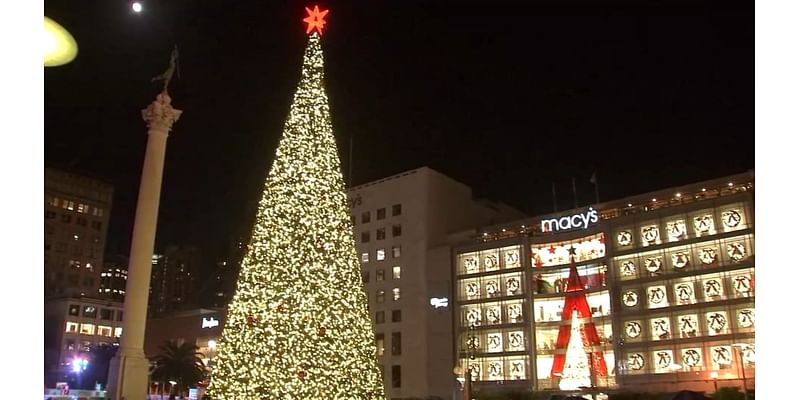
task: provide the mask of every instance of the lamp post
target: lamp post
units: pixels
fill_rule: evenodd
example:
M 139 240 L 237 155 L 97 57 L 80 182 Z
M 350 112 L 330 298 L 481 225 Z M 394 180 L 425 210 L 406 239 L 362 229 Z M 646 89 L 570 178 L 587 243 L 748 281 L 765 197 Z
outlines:
M 737 348 L 739 356 L 739 364 L 741 377 L 743 386 L 744 396 L 744 400 L 749 400 L 749 395 L 747 389 L 747 383 L 746 372 L 744 368 L 744 359 L 743 355 L 744 349 L 750 347 L 750 345 L 746 343 L 735 343 L 733 346 Z

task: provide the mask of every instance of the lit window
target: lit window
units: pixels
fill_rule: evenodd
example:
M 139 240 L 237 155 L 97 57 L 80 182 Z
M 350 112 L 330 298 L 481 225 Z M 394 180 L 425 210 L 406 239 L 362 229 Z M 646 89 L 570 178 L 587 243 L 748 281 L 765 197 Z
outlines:
M 95 325 L 93 324 L 81 324 L 80 327 L 80 332 L 81 334 L 90 335 L 94 335 L 95 331 Z
M 385 347 L 384 344 L 384 335 L 381 333 L 377 333 L 379 334 L 375 334 L 375 342 L 377 350 L 377 356 L 383 356 Z
M 393 266 L 392 269 L 392 279 L 400 279 L 401 275 L 401 267 L 399 266 Z
M 378 290 L 376 294 L 376 302 L 379 303 L 383 303 L 385 300 L 385 291 L 383 290 Z
M 97 307 L 93 306 L 84 306 L 83 312 L 83 316 L 85 317 L 96 318 L 97 316 Z
M 56 197 L 51 197 L 48 203 L 49 205 L 53 206 L 58 207 L 59 203 L 59 199 Z
M 115 328 L 114 329 L 114 337 L 118 338 L 121 337 L 122 333 L 122 327 L 117 327 Z
M 369 262 L 369 253 L 367 252 L 363 252 L 361 255 L 361 261 L 362 263 L 366 263 Z
M 378 249 L 376 252 L 376 257 L 377 261 L 381 261 L 385 259 L 385 249 Z
M 376 271 L 376 281 L 383 281 L 385 278 L 385 271 L 381 268 Z
M 79 203 L 77 208 L 77 212 L 82 213 L 88 213 L 89 206 L 85 204 Z
M 81 306 L 72 304 L 72 305 L 69 306 L 68 314 L 74 316 L 78 316 L 80 311 L 80 307 Z
M 70 322 L 66 322 L 66 328 L 65 332 L 70 333 L 77 333 L 79 328 L 79 324 L 78 323 Z
M 392 249 L 392 256 L 393 258 L 397 258 L 401 256 L 401 250 L 400 246 L 393 246 Z
M 108 326 L 98 325 L 97 328 L 97 335 L 107 337 L 112 337 L 112 327 Z
M 74 210 L 74 202 L 70 201 L 69 201 L 65 199 L 62 203 L 62 208 L 67 209 L 71 211 Z
M 402 208 L 401 204 L 397 204 L 392 206 L 392 216 L 397 216 L 401 215 L 402 209 Z
M 395 288 L 392 290 L 393 294 L 393 300 L 396 301 L 400 299 L 400 288 Z
M 402 226 L 398 224 L 392 226 L 392 233 L 393 237 L 397 237 L 402 235 Z

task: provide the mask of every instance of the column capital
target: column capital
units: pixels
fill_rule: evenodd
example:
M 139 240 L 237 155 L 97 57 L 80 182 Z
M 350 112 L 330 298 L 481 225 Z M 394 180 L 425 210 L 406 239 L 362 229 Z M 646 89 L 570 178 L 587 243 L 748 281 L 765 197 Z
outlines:
M 170 131 L 173 123 L 177 121 L 182 113 L 181 110 L 174 109 L 171 105 L 171 99 L 165 91 L 159 94 L 158 93 L 156 100 L 149 105 L 146 109 L 142 110 L 142 117 L 151 130 L 160 130 L 166 133 Z

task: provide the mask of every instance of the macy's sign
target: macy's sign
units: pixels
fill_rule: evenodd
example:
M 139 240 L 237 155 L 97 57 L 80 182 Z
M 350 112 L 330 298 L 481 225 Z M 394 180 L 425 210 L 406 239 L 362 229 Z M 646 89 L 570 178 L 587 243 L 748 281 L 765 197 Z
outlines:
M 598 212 L 589 206 L 588 211 L 577 214 L 556 218 L 543 219 L 541 222 L 541 228 L 542 232 L 548 232 L 578 228 L 586 229 L 590 225 L 598 222 Z

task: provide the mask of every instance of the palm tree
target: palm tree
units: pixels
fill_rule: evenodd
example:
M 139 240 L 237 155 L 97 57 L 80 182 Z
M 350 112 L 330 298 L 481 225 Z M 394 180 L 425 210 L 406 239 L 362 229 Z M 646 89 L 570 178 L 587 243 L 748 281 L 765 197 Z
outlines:
M 170 400 L 175 399 L 175 390 L 177 386 L 177 390 L 182 399 L 186 387 L 193 385 L 205 378 L 206 369 L 200 357 L 202 354 L 198 352 L 198 347 L 189 343 L 169 340 L 159 347 L 161 351 L 155 358 L 155 365 L 151 372 L 152 379 L 162 383 L 162 387 L 168 381 L 175 381 L 170 394 Z

